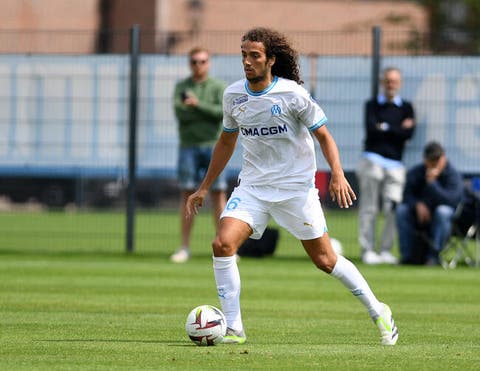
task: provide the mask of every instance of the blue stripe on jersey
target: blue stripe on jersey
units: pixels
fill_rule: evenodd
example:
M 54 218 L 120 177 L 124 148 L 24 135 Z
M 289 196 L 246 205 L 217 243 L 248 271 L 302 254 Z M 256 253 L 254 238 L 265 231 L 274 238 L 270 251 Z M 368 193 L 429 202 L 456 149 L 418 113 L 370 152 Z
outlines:
M 317 123 L 313 125 L 308 128 L 310 130 L 308 131 L 313 131 L 327 123 L 327 118 L 325 117 Z
M 249 89 L 248 82 L 248 80 L 245 81 L 245 88 L 248 94 L 254 96 L 259 96 L 268 93 L 276 84 L 278 80 L 278 77 L 274 75 L 272 83 L 266 88 L 263 90 L 259 92 L 255 92 Z
M 230 128 L 223 127 L 223 131 L 230 133 L 237 132 L 240 130 L 237 128 L 230 129 Z

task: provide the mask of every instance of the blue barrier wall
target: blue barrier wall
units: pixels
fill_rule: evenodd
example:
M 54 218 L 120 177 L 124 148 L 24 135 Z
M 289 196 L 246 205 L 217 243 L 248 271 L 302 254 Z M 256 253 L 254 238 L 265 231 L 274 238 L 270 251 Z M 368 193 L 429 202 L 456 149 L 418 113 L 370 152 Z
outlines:
M 128 56 L 24 56 L 2 55 L 0 59 L 0 174 L 18 175 L 85 176 L 124 176 L 126 171 L 128 140 L 128 81 L 129 63 Z M 435 139 L 444 144 L 451 160 L 465 173 L 480 173 L 480 57 L 384 57 L 382 66 L 394 65 L 402 70 L 404 78 L 403 97 L 412 101 L 416 109 L 418 129 L 414 138 L 408 145 L 404 161 L 409 165 L 421 160 L 421 152 L 425 141 Z M 346 171 L 354 170 L 362 148 L 363 134 L 363 104 L 370 94 L 371 59 L 367 57 L 319 57 L 312 63 L 311 57 L 302 57 L 301 62 L 305 87 L 312 92 L 327 114 L 329 127 L 339 146 Z M 138 173 L 142 176 L 174 176 L 176 167 L 178 138 L 171 97 L 175 82 L 189 73 L 186 56 L 143 55 L 140 59 L 140 100 L 138 108 Z M 243 77 L 240 56 L 213 56 L 212 61 L 212 74 L 230 83 Z M 240 166 L 240 147 L 229 164 L 230 172 L 236 172 Z M 318 150 L 318 168 L 325 171 L 327 166 Z

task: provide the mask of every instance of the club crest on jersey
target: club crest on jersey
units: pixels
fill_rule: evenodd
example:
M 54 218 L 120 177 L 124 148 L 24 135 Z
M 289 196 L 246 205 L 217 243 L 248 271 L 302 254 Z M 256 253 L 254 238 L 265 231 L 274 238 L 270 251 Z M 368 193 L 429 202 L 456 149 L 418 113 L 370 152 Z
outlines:
M 281 113 L 281 109 L 279 105 L 276 104 L 272 106 L 271 111 L 272 116 L 279 116 Z
M 233 100 L 233 106 L 235 106 L 248 101 L 248 95 L 243 95 Z

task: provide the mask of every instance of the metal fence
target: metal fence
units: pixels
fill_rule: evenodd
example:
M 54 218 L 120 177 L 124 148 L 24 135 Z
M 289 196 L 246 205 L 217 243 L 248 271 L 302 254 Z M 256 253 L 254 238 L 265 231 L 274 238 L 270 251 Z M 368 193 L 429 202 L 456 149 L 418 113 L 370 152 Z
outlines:
M 100 54 L 128 54 L 130 45 L 130 30 L 125 28 L 120 30 L 65 31 L 11 30 L 0 30 L 0 54 L 44 54 L 77 55 Z M 141 30 L 140 41 L 141 54 L 154 54 L 177 55 L 186 54 L 191 46 L 200 45 L 207 47 L 213 54 L 232 55 L 239 55 L 240 39 L 245 30 L 210 31 L 201 33 L 179 32 L 163 32 L 152 30 Z M 285 33 L 292 41 L 298 51 L 303 55 L 311 55 L 348 56 L 355 55 L 370 56 L 372 51 L 372 30 L 364 29 L 362 30 L 332 31 L 290 31 Z M 382 54 L 391 56 L 398 55 L 471 55 L 476 53 L 467 48 L 461 49 L 441 49 L 441 39 L 437 34 L 427 33 L 407 29 L 403 31 L 382 31 L 381 46 Z
M 122 51 L 117 54 L 99 54 L 94 52 L 103 36 L 97 33 L 0 33 L 0 194 L 8 195 L 14 202 L 4 210 L 14 210 L 25 201 L 64 207 L 68 210 L 110 209 L 122 213 L 125 205 L 129 171 L 129 125 L 131 101 L 130 78 L 129 32 L 121 31 L 107 38 Z M 480 159 L 480 57 L 430 55 L 424 38 L 416 34 L 406 33 L 401 35 L 382 35 L 380 66 L 394 65 L 401 68 L 404 78 L 403 96 L 413 102 L 416 108 L 418 128 L 415 137 L 407 148 L 405 161 L 409 164 L 419 161 L 422 147 L 426 140 L 435 139 L 444 143 L 454 163 L 466 174 L 478 174 Z M 331 130 L 339 145 L 344 165 L 354 182 L 353 172 L 362 147 L 364 102 L 372 95 L 372 32 L 352 34 L 299 32 L 290 34 L 301 52 L 301 67 L 305 86 L 316 98 L 327 113 Z M 165 46 L 164 35 L 153 32 L 142 32 L 138 75 L 137 126 L 136 198 L 138 207 L 154 208 L 176 208 L 177 196 L 175 175 L 178 140 L 172 105 L 172 95 L 175 82 L 189 73 L 186 54 L 156 53 L 156 47 Z M 240 32 L 210 33 L 202 41 L 213 52 L 211 74 L 229 83 L 243 77 L 238 49 Z M 152 240 L 167 232 L 154 225 L 150 231 L 145 231 L 138 238 Z M 231 178 L 235 177 L 240 165 L 240 154 L 237 150 L 227 170 Z M 318 170 L 327 171 L 326 164 L 318 150 Z M 38 243 L 48 243 L 48 239 L 62 231 L 50 231 Z M 74 237 L 76 241 L 92 237 L 83 234 L 80 226 Z M 210 239 L 212 229 L 204 230 L 206 242 Z M 124 231 L 123 223 L 117 230 Z

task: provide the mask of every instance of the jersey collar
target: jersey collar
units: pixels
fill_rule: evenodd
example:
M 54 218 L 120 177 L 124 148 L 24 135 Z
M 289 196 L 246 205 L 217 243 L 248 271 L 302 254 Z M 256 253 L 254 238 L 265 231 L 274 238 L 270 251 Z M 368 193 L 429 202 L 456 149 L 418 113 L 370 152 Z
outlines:
M 249 89 L 248 82 L 248 80 L 245 80 L 245 88 L 248 94 L 254 96 L 259 96 L 268 93 L 276 84 L 278 80 L 278 78 L 277 76 L 273 76 L 273 78 L 272 82 L 268 87 L 261 91 L 257 92 L 255 92 Z

